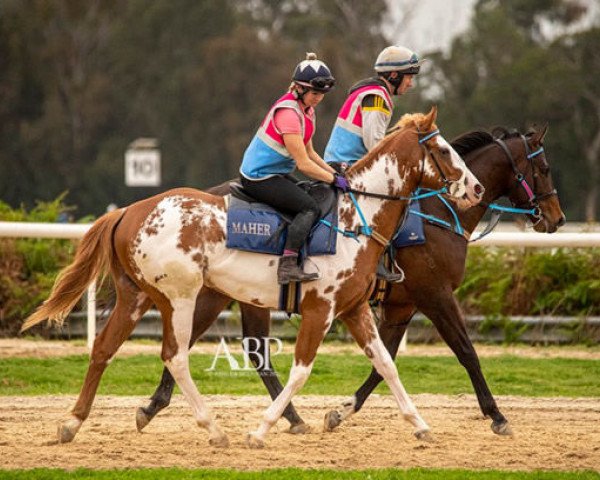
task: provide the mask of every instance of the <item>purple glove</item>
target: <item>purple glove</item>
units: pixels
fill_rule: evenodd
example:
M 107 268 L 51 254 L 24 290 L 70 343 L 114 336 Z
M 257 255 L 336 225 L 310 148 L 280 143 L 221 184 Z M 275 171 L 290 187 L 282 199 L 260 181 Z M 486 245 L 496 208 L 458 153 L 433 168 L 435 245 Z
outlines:
M 350 187 L 348 180 L 342 175 L 338 174 L 334 174 L 334 180 L 332 184 L 334 187 L 338 188 L 344 192 L 345 193 L 349 191 Z

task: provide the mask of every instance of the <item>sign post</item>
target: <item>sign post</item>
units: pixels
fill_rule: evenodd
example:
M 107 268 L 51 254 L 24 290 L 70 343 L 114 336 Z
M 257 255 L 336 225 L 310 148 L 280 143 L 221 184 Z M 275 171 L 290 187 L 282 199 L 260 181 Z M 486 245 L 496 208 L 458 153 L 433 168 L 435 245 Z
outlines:
M 157 140 L 152 138 L 139 138 L 130 144 L 125 154 L 125 185 L 133 187 L 161 186 L 161 157 Z

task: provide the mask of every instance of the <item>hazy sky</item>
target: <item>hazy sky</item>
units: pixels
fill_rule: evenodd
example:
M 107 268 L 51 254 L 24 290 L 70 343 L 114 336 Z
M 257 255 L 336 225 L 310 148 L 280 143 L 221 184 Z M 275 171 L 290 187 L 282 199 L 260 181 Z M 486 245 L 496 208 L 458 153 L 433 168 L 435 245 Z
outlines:
M 466 29 L 470 21 L 473 6 L 476 0 L 387 0 L 394 18 L 389 25 L 390 38 L 394 39 L 396 43 L 406 46 L 422 54 L 448 46 L 452 38 Z
M 392 16 L 388 24 L 388 37 L 398 44 L 404 45 L 423 55 L 433 50 L 444 49 L 448 48 L 453 37 L 463 32 L 469 25 L 473 8 L 477 0 L 387 0 Z M 579 22 L 568 29 L 570 31 L 589 28 L 593 22 L 600 23 L 600 0 L 579 0 L 588 6 L 588 14 Z M 564 33 L 551 24 L 544 24 L 543 31 L 546 36 Z

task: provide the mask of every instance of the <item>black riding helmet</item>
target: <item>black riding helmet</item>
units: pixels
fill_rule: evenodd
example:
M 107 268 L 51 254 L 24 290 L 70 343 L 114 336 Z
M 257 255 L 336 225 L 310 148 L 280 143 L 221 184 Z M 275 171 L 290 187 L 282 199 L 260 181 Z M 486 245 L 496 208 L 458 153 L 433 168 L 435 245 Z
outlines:
M 332 75 L 328 66 L 317 58 L 316 53 L 306 53 L 306 59 L 297 65 L 292 78 L 293 82 L 299 85 L 322 93 L 326 93 L 333 89 L 335 84 L 335 79 Z

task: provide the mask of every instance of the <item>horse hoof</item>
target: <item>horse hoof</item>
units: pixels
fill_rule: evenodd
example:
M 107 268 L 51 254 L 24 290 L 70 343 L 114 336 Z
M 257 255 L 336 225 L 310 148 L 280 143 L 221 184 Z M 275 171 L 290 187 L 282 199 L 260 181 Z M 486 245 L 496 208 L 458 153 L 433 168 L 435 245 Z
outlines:
M 492 430 L 495 434 L 503 436 L 513 436 L 513 432 L 507 420 L 502 422 L 492 422 L 491 427 Z
M 260 449 L 264 448 L 265 444 L 263 440 L 259 438 L 258 437 L 255 433 L 248 433 L 246 439 L 246 444 L 249 448 L 256 449 Z
M 142 407 L 139 407 L 136 412 L 136 423 L 137 431 L 140 432 L 149 424 L 152 419 L 153 418 L 147 415 Z
M 82 421 L 76 418 L 72 418 L 58 425 L 57 437 L 58 443 L 68 443 L 72 441 L 76 435 L 81 426 Z
M 415 437 L 420 441 L 430 443 L 434 442 L 434 438 L 430 431 L 431 430 L 421 430 L 414 433 Z
M 292 434 L 306 434 L 310 432 L 311 428 L 308 424 L 307 424 L 303 422 L 290 426 L 288 432 Z
M 225 448 L 229 447 L 229 441 L 227 435 L 223 434 L 222 435 L 210 438 L 209 439 L 209 445 L 214 447 L 221 448 Z
M 325 413 L 324 422 L 324 431 L 329 432 L 333 431 L 334 429 L 342 423 L 342 419 L 340 413 L 335 410 Z

